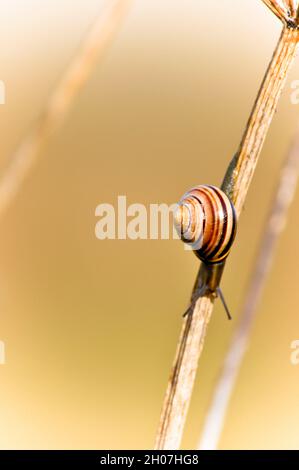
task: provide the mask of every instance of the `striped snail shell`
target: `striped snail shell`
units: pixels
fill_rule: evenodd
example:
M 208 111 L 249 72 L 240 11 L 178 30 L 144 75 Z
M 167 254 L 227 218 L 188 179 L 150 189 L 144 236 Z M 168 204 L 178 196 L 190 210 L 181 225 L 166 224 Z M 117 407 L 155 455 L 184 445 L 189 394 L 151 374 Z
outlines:
M 200 185 L 187 192 L 182 198 L 175 213 L 175 226 L 181 239 L 193 249 L 198 258 L 207 264 L 219 263 L 225 260 L 229 253 L 235 237 L 237 221 L 235 210 L 233 204 L 225 193 L 217 187 L 206 185 Z

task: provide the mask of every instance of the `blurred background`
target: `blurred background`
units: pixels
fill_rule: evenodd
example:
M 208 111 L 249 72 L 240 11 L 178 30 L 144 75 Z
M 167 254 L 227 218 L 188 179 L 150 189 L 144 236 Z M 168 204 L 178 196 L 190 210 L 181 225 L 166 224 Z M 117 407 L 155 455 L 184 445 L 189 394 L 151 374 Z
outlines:
M 59 133 L 51 140 L 0 223 L 0 339 L 5 342 L 6 364 L 0 366 L 0 447 L 4 449 L 152 448 L 166 386 L 185 310 L 198 266 L 194 254 L 185 252 L 179 241 L 98 241 L 95 236 L 95 207 L 102 202 L 116 204 L 118 195 L 126 195 L 128 203 L 174 203 L 191 186 L 202 183 L 219 185 L 229 160 L 236 150 L 259 86 L 279 36 L 281 25 L 260 0 L 136 0 L 112 46 L 91 77 Z M 224 449 L 299 448 L 299 368 L 290 364 L 291 342 L 299 337 L 299 303 L 297 250 L 299 191 L 290 212 L 287 229 L 282 237 L 254 327 L 249 348 L 233 395 L 220 445 Z M 0 36 L 0 79 L 6 84 L 6 104 L 0 107 L 1 149 L 1 173 L 5 170 L 11 154 L 42 110 L 47 98 L 76 51 L 81 40 L 105 3 L 99 0 L 11 0 L 2 4 Z M 236 244 L 228 263 L 222 286 L 235 320 L 228 323 L 221 304 L 217 301 L 201 360 L 183 444 L 185 448 L 195 448 L 217 375 L 237 319 L 280 166 L 299 118 L 299 107 L 291 104 L 291 82 L 299 78 L 298 60 L 293 69 L 266 142 L 241 220 Z

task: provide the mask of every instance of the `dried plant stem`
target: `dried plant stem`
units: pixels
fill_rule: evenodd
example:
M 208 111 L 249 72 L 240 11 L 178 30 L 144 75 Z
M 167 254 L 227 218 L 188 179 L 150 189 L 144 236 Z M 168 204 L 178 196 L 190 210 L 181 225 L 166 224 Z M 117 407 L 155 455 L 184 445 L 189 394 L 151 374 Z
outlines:
M 262 147 L 264 142 L 279 100 L 286 79 L 287 73 L 291 65 L 296 54 L 299 36 L 298 30 L 285 27 L 282 32 L 278 45 L 268 69 L 251 115 L 245 132 L 239 148 L 237 162 L 233 172 L 232 179 L 228 188 L 224 187 L 223 189 L 228 191 L 236 209 L 238 215 L 240 215 L 257 162 Z
M 297 30 L 284 27 L 276 49 L 262 84 L 237 154 L 230 164 L 222 186 L 223 190 L 230 196 L 235 205 L 238 216 L 243 206 L 257 162 L 262 147 L 286 79 L 287 72 L 296 53 L 299 34 Z M 208 324 L 212 313 L 214 300 L 211 295 L 206 295 L 199 298 L 195 303 L 192 313 L 183 321 L 183 327 L 166 393 L 156 440 L 156 449 L 177 449 L 180 445 L 187 413 L 191 398 L 199 357 L 202 350 Z M 196 295 L 198 288 L 201 284 L 201 266 L 195 285 L 192 296 Z
M 97 61 L 105 52 L 118 31 L 127 12 L 132 0 L 117 0 L 109 2 L 99 16 L 83 41 L 78 52 L 50 97 L 43 112 L 29 133 L 16 150 L 12 156 L 0 182 L 0 217 L 17 193 L 23 181 L 35 162 L 40 151 L 52 134 L 57 131 L 65 119 L 76 97 L 87 81 Z
M 257 308 L 269 273 L 272 265 L 276 246 L 279 238 L 285 227 L 288 210 L 293 199 L 298 180 L 299 158 L 299 129 L 285 160 L 266 224 L 264 233 L 259 250 L 255 267 L 252 273 L 250 283 L 237 327 L 225 358 L 222 370 L 214 390 L 212 401 L 207 414 L 198 449 L 216 449 L 223 429 L 226 412 L 232 393 L 247 347 L 252 326 L 257 312 Z
M 290 8 L 290 4 L 286 6 L 281 0 L 263 0 L 264 2 L 277 17 L 285 21 L 288 17 L 289 15 L 288 11 L 289 9 L 291 14 L 295 14 L 295 12 Z

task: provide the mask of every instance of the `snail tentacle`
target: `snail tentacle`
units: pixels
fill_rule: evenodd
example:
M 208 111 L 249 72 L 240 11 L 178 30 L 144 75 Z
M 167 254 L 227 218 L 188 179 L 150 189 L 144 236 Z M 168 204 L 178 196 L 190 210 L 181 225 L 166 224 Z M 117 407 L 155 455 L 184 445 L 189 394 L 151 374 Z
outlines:
M 221 289 L 219 285 L 216 290 L 217 294 L 218 297 L 220 298 L 227 315 L 227 316 L 229 320 L 232 320 L 232 316 L 231 315 L 227 304 L 225 298 Z
M 202 297 L 208 293 L 217 297 L 219 297 L 223 305 L 225 311 L 229 320 L 232 320 L 232 316 L 230 312 L 221 288 L 218 286 L 215 292 L 210 292 L 207 286 L 203 286 L 198 293 L 196 298 L 192 301 L 188 308 L 183 315 L 183 318 L 187 316 L 192 313 L 196 303 L 199 298 Z

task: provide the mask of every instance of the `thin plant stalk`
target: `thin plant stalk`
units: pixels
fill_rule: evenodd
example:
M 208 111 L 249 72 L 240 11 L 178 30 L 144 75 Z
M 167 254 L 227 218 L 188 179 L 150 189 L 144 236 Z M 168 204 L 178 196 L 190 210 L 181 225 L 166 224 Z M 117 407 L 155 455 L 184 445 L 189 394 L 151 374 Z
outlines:
M 240 215 L 255 169 L 264 142 L 286 80 L 287 73 L 296 54 L 299 34 L 297 29 L 288 27 L 285 24 L 281 35 L 257 97 L 238 151 L 230 164 L 223 182 L 222 188 L 232 199 L 238 216 Z M 191 312 L 183 321 L 183 325 L 175 357 L 174 363 L 169 380 L 162 410 L 156 441 L 155 448 L 162 450 L 178 449 L 180 446 L 187 414 L 191 399 L 199 358 L 202 351 L 207 329 L 212 313 L 215 296 L 206 294 L 197 299 Z M 191 297 L 196 299 L 196 293 L 201 285 L 202 268 L 200 268 Z
M 114 0 L 108 2 L 104 9 L 96 20 L 84 39 L 77 53 L 49 98 L 44 109 L 39 118 L 12 155 L 0 182 L 0 217 L 17 194 L 25 178 L 32 168 L 40 152 L 52 135 L 59 129 L 66 118 L 75 99 L 86 83 L 92 72 L 97 62 L 105 53 L 118 32 L 127 13 L 132 0 Z
M 270 271 L 272 266 L 276 247 L 280 236 L 285 228 L 288 210 L 293 200 L 298 181 L 299 159 L 299 128 L 297 134 L 284 162 L 267 221 L 254 268 L 252 274 L 244 304 L 241 312 L 239 321 L 224 361 L 222 369 L 214 390 L 212 400 L 206 416 L 201 437 L 198 445 L 199 449 L 213 450 L 217 449 L 223 428 L 229 403 L 247 348 L 251 331 L 257 312 L 257 308 Z

